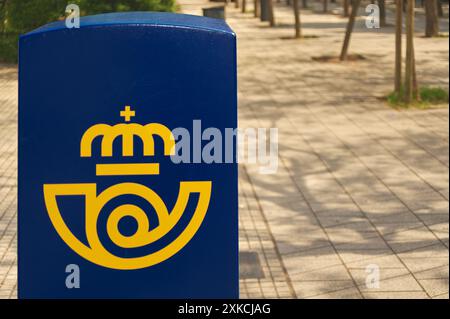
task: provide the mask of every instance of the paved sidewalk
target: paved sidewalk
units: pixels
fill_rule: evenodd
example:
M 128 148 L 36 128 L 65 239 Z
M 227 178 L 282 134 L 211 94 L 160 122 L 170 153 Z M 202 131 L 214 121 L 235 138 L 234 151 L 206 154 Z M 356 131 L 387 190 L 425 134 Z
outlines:
M 301 17 L 305 35 L 319 37 L 300 40 L 293 40 L 293 10 L 283 4 L 275 4 L 277 27 L 272 28 L 253 17 L 252 2 L 248 0 L 248 13 L 243 14 L 230 3 L 227 8 L 227 21 L 238 35 L 239 107 L 240 127 L 279 127 L 280 155 L 279 169 L 276 175 L 260 175 L 255 167 L 240 165 L 240 249 L 257 253 L 265 277 L 241 279 L 241 297 L 355 298 L 448 298 L 448 161 L 448 106 L 432 110 L 394 111 L 378 99 L 392 89 L 394 39 L 392 27 L 375 31 L 364 28 L 364 20 L 358 20 L 349 51 L 364 55 L 368 60 L 342 64 L 313 62 L 312 56 L 338 55 L 342 41 L 346 20 L 338 16 L 318 14 L 303 10 Z M 448 39 L 425 39 L 418 36 L 416 40 L 418 77 L 421 84 L 448 87 Z M 183 12 L 201 15 L 201 7 L 216 5 L 203 0 L 179 0 Z M 366 266 L 379 266 L 380 288 L 366 288 Z M 313 3 L 318 12 L 321 8 L 320 3 Z
M 351 52 L 362 54 L 367 60 L 345 64 L 313 62 L 312 57 L 338 54 L 342 41 L 345 20 L 337 16 L 302 11 L 303 34 L 319 36 L 302 40 L 293 40 L 293 11 L 284 4 L 276 4 L 277 28 L 270 28 L 252 16 L 252 1 L 248 1 L 248 13 L 243 14 L 229 3 L 227 10 L 227 20 L 238 36 L 239 96 L 239 127 L 279 127 L 279 171 L 272 175 L 259 175 L 257 166 L 240 164 L 240 214 L 241 298 L 448 298 L 449 235 L 449 191 L 448 106 L 427 110 L 396 111 L 386 106 L 378 97 L 391 90 L 394 42 L 391 28 L 372 31 L 365 29 L 363 20 L 359 20 L 350 47 Z M 17 69 L 0 65 L 0 238 L 0 298 L 16 297 L 16 283 L 17 103 Z M 427 39 L 415 37 L 418 78 L 422 85 L 448 86 L 448 39 Z M 178 0 L 184 13 L 201 14 L 201 7 L 215 5 L 204 0 Z M 379 267 L 380 281 L 379 288 L 366 288 L 367 266 Z
M 17 82 L 17 72 L 16 68 L 4 66 L 0 64 L 0 167 L 0 298 L 8 298 L 17 296 L 16 290 L 17 274 L 17 115 L 18 111 L 17 98 L 18 83 Z

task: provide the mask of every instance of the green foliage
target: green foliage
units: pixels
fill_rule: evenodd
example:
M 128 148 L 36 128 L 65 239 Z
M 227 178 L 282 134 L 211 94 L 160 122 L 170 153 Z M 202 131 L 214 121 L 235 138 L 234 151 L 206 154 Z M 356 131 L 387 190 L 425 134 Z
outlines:
M 94 0 L 96 1 L 88 0 L 74 0 L 70 3 L 74 3 L 79 5 L 82 15 L 89 15 L 101 13 L 115 12 L 134 11 L 174 11 L 175 5 L 175 0 Z
M 5 62 L 17 62 L 17 47 L 18 35 L 26 33 L 41 26 L 65 17 L 65 8 L 69 3 L 79 4 L 81 16 L 112 12 L 135 11 L 149 11 L 170 12 L 175 11 L 175 0 L 0 0 L 0 61 Z
M 403 87 L 402 89 L 401 87 L 400 92 L 394 91 L 388 94 L 388 96 L 386 97 L 388 104 L 392 106 L 396 106 L 401 104 L 403 100 Z
M 18 46 L 17 42 L 18 38 L 18 34 L 12 34 L 0 33 L 0 62 L 4 62 L 17 63 L 17 52 Z
M 7 0 L 0 0 L 0 33 L 3 33 L 6 25 L 6 12 L 7 12 L 6 8 Z
M 449 92 L 441 88 L 435 87 L 424 87 L 420 89 L 420 97 L 423 102 L 426 102 L 431 104 L 435 104 L 448 103 L 449 101 Z
M 45 24 L 56 20 L 60 17 L 64 16 L 67 2 L 66 0 L 7 0 L 6 17 L 7 20 L 6 25 L 6 31 L 11 32 L 25 33 Z
M 386 97 L 387 101 L 391 106 L 396 107 L 411 107 L 426 108 L 432 105 L 447 103 L 449 102 L 449 93 L 444 89 L 437 87 L 421 87 L 419 90 L 419 100 L 414 102 L 410 105 L 406 105 L 403 98 L 404 96 L 404 91 L 402 87 L 400 92 L 392 92 Z

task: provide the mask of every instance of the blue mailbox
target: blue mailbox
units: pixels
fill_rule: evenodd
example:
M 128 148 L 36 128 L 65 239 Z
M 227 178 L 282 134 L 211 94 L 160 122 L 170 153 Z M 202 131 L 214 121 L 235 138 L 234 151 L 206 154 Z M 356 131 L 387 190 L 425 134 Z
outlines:
M 235 130 L 237 126 L 236 36 L 224 21 L 187 15 L 160 13 L 113 13 L 81 18 L 80 28 L 67 29 L 63 21 L 50 24 L 20 37 L 19 79 L 19 298 L 238 298 L 238 222 L 236 145 Z

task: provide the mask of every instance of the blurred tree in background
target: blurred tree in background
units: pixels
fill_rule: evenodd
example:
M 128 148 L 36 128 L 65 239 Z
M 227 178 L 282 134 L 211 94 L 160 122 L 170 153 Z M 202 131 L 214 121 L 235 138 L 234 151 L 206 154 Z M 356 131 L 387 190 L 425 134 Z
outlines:
M 65 9 L 67 5 L 71 3 L 79 5 L 82 16 L 102 13 L 132 11 L 150 11 L 171 12 L 175 10 L 175 0 L 0 0 L 0 62 L 17 62 L 17 43 L 19 34 L 23 34 L 48 23 L 65 17 Z
M 88 15 L 111 12 L 136 11 L 157 11 L 162 12 L 169 11 L 174 11 L 175 5 L 175 0 L 73 0 L 68 2 L 79 5 L 81 11 L 81 15 Z
M 66 3 L 68 1 L 58 0 L 41 0 L 37 1 L 29 0 L 3 0 L 7 3 L 5 7 L 6 11 L 2 16 L 4 17 L 5 32 L 9 32 L 24 33 L 50 22 L 56 20 L 64 14 Z
M 425 36 L 428 37 L 435 37 L 439 36 L 439 12 L 438 7 L 439 9 L 440 0 L 424 0 L 424 4 L 426 19 L 425 32 Z

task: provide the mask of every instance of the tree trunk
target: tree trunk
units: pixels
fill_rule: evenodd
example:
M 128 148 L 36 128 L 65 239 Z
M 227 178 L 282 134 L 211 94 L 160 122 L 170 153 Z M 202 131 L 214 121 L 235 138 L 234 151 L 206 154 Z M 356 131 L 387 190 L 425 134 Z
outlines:
M 425 9 L 426 19 L 425 36 L 428 37 L 434 37 L 439 35 L 439 25 L 437 3 L 438 0 L 425 0 Z
M 344 17 L 349 17 L 349 0 L 343 0 L 343 13 Z
M 269 22 L 271 27 L 274 27 L 275 25 L 275 16 L 274 11 L 273 0 L 268 0 L 269 12 Z
M 396 22 L 395 27 L 396 25 L 395 38 L 395 91 L 399 95 L 401 91 L 402 73 L 402 30 L 403 0 L 396 0 Z
M 242 6 L 241 10 L 242 8 L 242 13 L 245 13 L 246 11 L 246 0 L 242 0 Z
M 444 17 L 444 13 L 443 9 L 442 2 L 441 0 L 437 0 L 437 3 L 438 15 L 440 18 Z
M 414 101 L 418 101 L 420 100 L 419 93 L 418 83 L 417 79 L 416 68 L 415 55 L 415 51 L 413 47 L 412 58 L 413 67 L 412 72 L 412 82 L 413 82 L 412 86 L 413 94 L 412 93 Z
M 379 19 L 381 28 L 386 26 L 386 11 L 385 0 L 378 0 L 379 10 L 379 15 L 380 13 Z
M 300 14 L 299 5 L 299 0 L 293 0 L 293 6 L 295 21 L 295 38 L 300 38 L 302 37 L 301 30 Z
M 239 8 L 239 0 L 235 0 L 235 8 Z
M 414 18 L 414 12 L 415 0 L 407 0 L 406 26 L 406 53 L 405 76 L 405 82 L 404 86 L 405 88 L 405 92 L 404 101 L 408 104 L 412 102 L 414 93 L 413 90 L 414 79 L 413 81 L 414 73 Z
M 328 0 L 323 0 L 323 11 L 325 14 L 328 10 Z
M 259 11 L 260 7 L 260 0 L 254 0 L 254 15 L 255 17 L 259 17 L 260 9 Z
M 353 0 L 352 3 L 352 8 L 351 12 L 347 26 L 346 32 L 342 49 L 340 57 L 340 60 L 343 61 L 347 59 L 348 49 L 350 41 L 352 31 L 353 31 L 355 20 L 361 1 L 362 0 Z
M 306 9 L 307 8 L 308 8 L 307 0 L 302 0 L 302 7 Z

